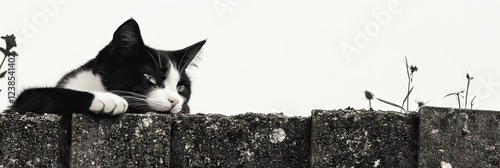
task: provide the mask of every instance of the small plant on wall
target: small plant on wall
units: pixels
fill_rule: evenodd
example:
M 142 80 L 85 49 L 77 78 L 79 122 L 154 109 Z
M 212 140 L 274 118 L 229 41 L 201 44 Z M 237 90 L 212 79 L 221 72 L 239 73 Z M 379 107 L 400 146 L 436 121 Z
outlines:
M 365 93 L 365 98 L 369 100 L 369 110 L 373 110 L 373 108 L 371 106 L 371 100 L 373 99 L 377 99 L 377 100 L 390 105 L 396 107 L 397 107 L 406 112 L 406 110 L 401 106 L 396 104 L 389 101 L 387 101 L 383 99 L 375 97 L 374 94 L 369 91 L 366 90 L 364 93 Z
M 369 101 L 369 108 L 372 109 L 371 104 L 371 100 L 375 98 L 379 101 L 384 103 L 398 108 L 402 111 L 407 112 L 409 111 L 409 99 L 412 92 L 414 88 L 413 81 L 413 75 L 418 71 L 418 67 L 415 65 L 410 65 L 408 62 L 407 58 L 405 57 L 406 74 L 407 74 L 408 81 L 407 90 L 405 96 L 403 100 L 402 105 L 399 105 L 395 103 L 379 98 L 374 97 L 374 96 L 371 92 L 367 91 L 365 91 L 365 96 Z M 423 101 L 419 103 L 417 101 L 418 107 L 420 107 L 426 104 L 427 102 L 424 103 Z M 404 107 L 406 103 L 406 110 Z
M 457 92 L 451 93 L 448 94 L 443 97 L 455 96 L 457 97 L 458 107 L 460 110 L 461 108 L 461 101 L 460 97 L 464 98 L 464 109 L 467 109 L 468 97 L 469 93 L 469 89 L 471 80 L 473 80 L 473 78 L 475 78 L 468 73 L 467 72 L 466 77 L 467 81 L 466 90 L 462 90 Z M 470 102 L 470 109 L 472 109 L 474 104 L 474 101 L 476 97 L 475 95 Z M 465 93 L 465 98 L 463 95 L 464 91 Z

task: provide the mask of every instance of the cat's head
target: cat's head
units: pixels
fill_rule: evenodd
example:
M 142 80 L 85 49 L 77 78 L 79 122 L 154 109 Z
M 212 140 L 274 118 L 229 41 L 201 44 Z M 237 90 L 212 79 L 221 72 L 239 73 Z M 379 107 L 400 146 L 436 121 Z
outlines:
M 103 80 L 103 85 L 110 91 L 120 95 L 126 99 L 129 104 L 129 112 L 147 112 L 151 111 L 176 113 L 189 111 L 187 104 L 190 98 L 191 92 L 191 82 L 186 72 L 186 68 L 192 66 L 191 62 L 198 53 L 206 41 L 204 40 L 180 50 L 168 51 L 154 49 L 145 45 L 142 38 L 138 24 L 135 20 L 131 19 L 121 25 L 115 32 L 111 43 L 102 50 L 96 58 L 96 70 L 101 76 Z

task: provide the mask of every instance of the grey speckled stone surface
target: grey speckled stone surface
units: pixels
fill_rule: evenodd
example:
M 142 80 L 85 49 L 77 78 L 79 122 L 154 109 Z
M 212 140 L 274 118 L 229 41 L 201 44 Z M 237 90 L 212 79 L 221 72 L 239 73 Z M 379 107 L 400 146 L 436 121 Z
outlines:
M 98 119 L 91 115 L 81 114 L 74 114 L 72 124 L 72 134 L 71 163 L 72 167 L 166 167 L 170 167 L 170 144 L 171 122 L 172 116 L 167 114 L 126 114 L 111 118 L 104 118 Z
M 195 114 L 128 114 L 107 118 L 97 118 L 93 115 L 79 114 L 73 115 L 71 124 L 64 124 L 64 119 L 56 115 L 42 115 L 29 113 L 25 115 L 11 114 L 0 114 L 0 167 L 67 167 L 69 163 L 73 167 L 236 167 L 418 167 L 500 167 L 500 112 L 431 107 L 424 107 L 417 113 L 404 114 L 397 112 L 342 110 L 337 111 L 313 110 L 312 117 L 287 117 L 280 114 L 260 114 L 250 113 L 233 116 L 228 116 L 213 114 Z
M 363 111 L 345 110 L 335 111 L 313 110 L 312 115 L 312 167 L 417 167 L 418 153 L 418 117 L 417 113 L 403 114 L 396 112 Z
M 174 122 L 172 128 L 172 167 L 308 167 L 310 158 L 310 117 L 288 117 L 277 114 L 260 114 L 249 113 L 235 116 L 211 115 L 178 115 Z
M 68 124 L 60 124 L 61 117 L 56 115 L 42 115 L 29 113 L 25 115 L 13 114 L 0 114 L 0 167 L 66 167 L 68 162 L 66 158 L 68 150 L 69 138 L 67 132 Z
M 421 115 L 420 134 L 420 147 L 419 156 L 420 154 L 419 166 L 424 167 L 439 167 L 444 165 L 455 167 L 500 167 L 500 112 L 475 110 L 461 110 L 449 108 L 424 107 L 420 111 Z

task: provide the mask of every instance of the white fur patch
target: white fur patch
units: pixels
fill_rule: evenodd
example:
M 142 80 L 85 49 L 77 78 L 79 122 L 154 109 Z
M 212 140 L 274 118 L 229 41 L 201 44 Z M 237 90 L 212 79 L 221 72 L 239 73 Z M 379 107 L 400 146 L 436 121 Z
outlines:
M 171 62 L 169 72 L 166 79 L 165 78 L 164 84 L 165 88 L 156 89 L 150 92 L 147 96 L 148 101 L 148 105 L 154 110 L 161 111 L 169 111 L 172 113 L 179 113 L 182 109 L 182 104 L 184 103 L 184 99 L 179 94 L 177 91 L 177 85 L 180 79 L 180 75 L 176 68 L 175 69 Z M 179 101 L 173 108 L 171 101 Z
M 69 77 L 68 81 L 64 86 L 64 88 L 76 90 L 81 91 L 94 92 L 92 91 L 101 92 L 106 92 L 106 90 L 103 85 L 101 80 L 101 76 L 95 75 L 90 71 L 84 71 L 79 73 L 74 77 L 70 78 Z

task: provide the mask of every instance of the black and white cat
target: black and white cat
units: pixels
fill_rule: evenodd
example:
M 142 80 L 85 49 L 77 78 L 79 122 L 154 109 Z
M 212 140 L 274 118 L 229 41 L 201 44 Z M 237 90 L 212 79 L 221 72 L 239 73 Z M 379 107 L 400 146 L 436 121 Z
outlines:
M 191 82 L 185 71 L 206 41 L 204 40 L 180 50 L 170 51 L 156 50 L 145 45 L 142 39 L 139 27 L 135 20 L 131 19 L 124 23 L 115 31 L 112 41 L 100 51 L 96 57 L 80 67 L 67 74 L 59 81 L 55 87 L 27 89 L 20 94 L 11 108 L 6 111 L 24 113 L 28 112 L 43 113 L 50 113 L 66 115 L 76 112 L 81 113 L 92 113 L 106 115 L 117 115 L 126 112 L 136 112 L 141 113 L 150 111 L 168 113 L 189 113 L 188 103 L 191 93 Z

